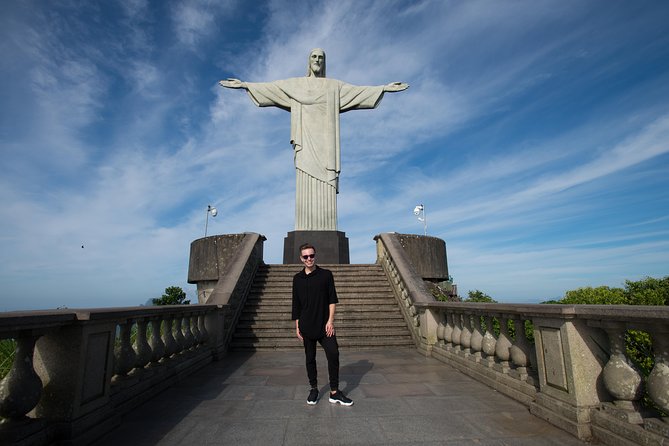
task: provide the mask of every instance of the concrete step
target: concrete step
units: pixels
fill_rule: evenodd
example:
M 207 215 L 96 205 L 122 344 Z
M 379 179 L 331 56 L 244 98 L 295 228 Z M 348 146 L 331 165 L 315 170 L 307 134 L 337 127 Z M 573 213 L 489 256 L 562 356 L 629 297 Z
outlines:
M 343 329 L 339 328 L 336 332 L 338 340 L 340 337 L 353 338 L 382 338 L 391 339 L 398 338 L 402 339 L 410 337 L 405 330 L 380 329 L 376 330 L 372 330 L 364 328 L 352 329 L 354 328 Z M 254 331 L 255 330 L 237 330 L 232 338 L 237 340 L 244 339 L 265 339 L 270 338 L 274 339 L 287 338 L 292 338 L 296 337 L 294 326 L 293 329 L 270 329 Z
M 338 312 L 336 314 L 336 321 L 353 320 L 365 320 L 369 321 L 373 320 L 390 319 L 401 319 L 402 317 L 398 309 L 390 310 L 369 311 L 369 310 Z M 280 311 L 272 312 L 268 311 L 258 312 L 252 310 L 248 311 L 245 308 L 240 315 L 240 320 L 291 320 L 292 315 L 292 311 Z
M 401 317 L 396 306 L 386 304 L 384 305 L 367 305 L 349 306 L 345 309 L 337 308 L 336 313 L 338 319 L 349 315 L 354 316 L 362 312 L 371 314 L 379 312 L 379 317 L 387 317 L 389 313 L 392 314 L 396 314 Z M 278 305 L 256 305 L 244 307 L 241 314 L 253 315 L 258 314 L 270 314 L 279 315 L 292 313 L 292 309 L 290 306 Z M 374 316 L 370 316 L 369 319 L 374 319 Z M 281 315 L 276 318 L 280 319 Z
M 343 337 L 337 336 L 338 345 L 343 349 L 352 348 L 366 349 L 372 348 L 416 347 L 412 339 L 401 339 L 393 340 L 378 338 L 365 338 L 367 339 Z M 247 350 L 279 349 L 284 350 L 292 349 L 299 350 L 303 350 L 303 344 L 295 337 L 292 339 L 278 339 L 270 340 L 240 341 L 233 339 L 231 343 L 231 349 L 236 351 Z
M 276 320 L 272 319 L 264 320 L 250 320 L 240 320 L 237 326 L 237 330 L 254 329 L 295 329 L 295 324 L 293 320 Z M 406 322 L 399 317 L 394 319 L 383 319 L 366 321 L 364 326 L 372 328 L 406 328 Z M 360 320 L 341 320 L 337 319 L 335 324 L 338 329 L 346 330 L 360 328 Z
M 361 282 L 357 283 L 345 282 L 339 282 L 335 281 L 335 287 L 338 294 L 346 292 L 351 293 L 359 293 L 379 291 L 384 292 L 391 292 L 391 288 L 387 282 Z M 278 282 L 265 284 L 256 282 L 251 287 L 250 291 L 253 293 L 259 293 L 269 291 L 276 292 L 280 292 L 292 294 L 292 283 Z
M 352 295 L 353 294 L 338 293 L 338 298 L 340 306 L 363 304 L 373 302 L 383 302 L 397 305 L 397 301 L 391 294 L 381 293 L 358 294 Z M 283 304 L 292 305 L 292 295 L 268 293 L 264 294 L 255 294 L 249 295 L 246 301 L 248 305 L 263 304 Z
M 338 307 L 344 308 L 362 305 L 387 305 L 398 306 L 397 302 L 394 297 L 385 296 L 381 294 L 372 294 L 368 295 L 363 295 L 354 297 L 345 295 L 338 295 Z M 290 307 L 292 304 L 292 297 L 281 295 L 269 296 L 266 295 L 262 296 L 249 296 L 245 304 L 249 306 L 260 305 L 285 305 Z

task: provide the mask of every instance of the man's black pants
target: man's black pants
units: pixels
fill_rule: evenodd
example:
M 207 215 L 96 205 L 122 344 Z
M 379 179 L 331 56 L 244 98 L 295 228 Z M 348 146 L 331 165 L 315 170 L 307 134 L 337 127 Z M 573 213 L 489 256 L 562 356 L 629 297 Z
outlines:
M 320 343 L 324 350 L 327 358 L 330 387 L 331 390 L 337 390 L 339 385 L 339 355 L 338 344 L 335 335 L 330 337 L 326 336 L 319 339 L 310 339 L 303 337 L 304 348 L 305 350 L 307 374 L 311 387 L 317 387 L 317 374 L 316 351 L 316 342 Z

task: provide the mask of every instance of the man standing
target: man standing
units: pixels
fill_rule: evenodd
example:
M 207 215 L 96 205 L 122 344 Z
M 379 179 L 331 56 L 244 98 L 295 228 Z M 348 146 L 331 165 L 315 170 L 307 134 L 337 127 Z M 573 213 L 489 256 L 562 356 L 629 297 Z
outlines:
M 338 302 L 333 276 L 331 271 L 318 267 L 315 260 L 315 248 L 309 244 L 300 246 L 300 258 L 304 266 L 303 270 L 296 274 L 293 279 L 292 298 L 292 319 L 295 320 L 297 337 L 303 342 L 306 359 L 306 369 L 311 388 L 307 401 L 309 405 L 317 404 L 318 398 L 316 352 L 316 342 L 320 343 L 324 350 L 327 358 L 330 387 L 329 402 L 350 407 L 354 402 L 345 396 L 339 389 L 339 353 L 334 326 L 335 307 Z

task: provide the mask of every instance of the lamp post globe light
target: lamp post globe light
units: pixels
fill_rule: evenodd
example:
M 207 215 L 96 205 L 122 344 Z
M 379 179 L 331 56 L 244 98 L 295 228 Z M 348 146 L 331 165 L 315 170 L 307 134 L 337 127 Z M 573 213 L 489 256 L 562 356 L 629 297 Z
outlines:
M 217 210 L 214 206 L 208 205 L 206 213 L 206 217 L 205 228 L 204 237 L 208 236 L 207 235 L 209 214 L 211 214 L 212 218 L 217 216 Z
M 416 215 L 419 221 L 423 222 L 424 230 L 424 234 L 426 237 L 427 233 L 427 225 L 425 211 L 425 207 L 423 204 L 419 204 L 415 206 L 414 211 L 413 211 L 415 216 Z

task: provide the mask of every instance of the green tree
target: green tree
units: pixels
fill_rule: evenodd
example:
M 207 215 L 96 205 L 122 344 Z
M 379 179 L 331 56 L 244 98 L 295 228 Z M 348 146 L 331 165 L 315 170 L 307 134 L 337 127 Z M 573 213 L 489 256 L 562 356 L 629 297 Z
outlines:
M 469 302 L 490 303 L 499 303 L 488 295 L 479 290 L 473 290 L 468 291 L 468 297 L 463 302 Z
M 624 288 L 611 288 L 607 286 L 579 288 L 575 290 L 567 291 L 563 299 L 556 301 L 550 301 L 545 303 L 574 304 L 621 305 L 669 305 L 669 276 L 659 279 L 648 277 L 638 281 L 626 280 Z
M 165 289 L 165 293 L 159 298 L 152 299 L 152 303 L 155 305 L 185 305 L 190 304 L 190 300 L 186 300 L 186 294 L 181 287 L 174 286 L 170 286 Z
M 562 304 L 586 304 L 609 305 L 621 305 L 629 303 L 625 291 L 621 288 L 611 288 L 607 286 L 594 287 L 585 287 L 572 290 L 566 292 L 564 298 L 556 302 Z
M 651 277 L 647 277 L 639 281 L 635 281 L 625 280 L 625 292 L 628 296 L 629 304 L 634 305 L 669 305 L 669 275 L 661 279 L 656 279 Z

